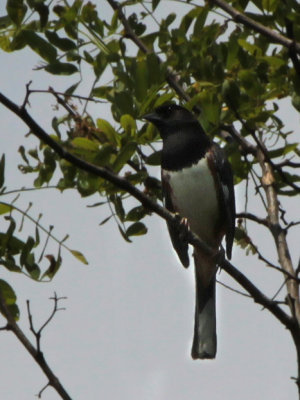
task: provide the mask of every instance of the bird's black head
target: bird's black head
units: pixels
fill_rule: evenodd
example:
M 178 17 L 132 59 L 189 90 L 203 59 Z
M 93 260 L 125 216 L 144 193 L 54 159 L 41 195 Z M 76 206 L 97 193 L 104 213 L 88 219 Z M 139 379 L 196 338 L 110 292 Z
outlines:
M 144 115 L 143 118 L 152 123 L 158 128 L 163 138 L 167 134 L 172 132 L 174 127 L 177 131 L 184 127 L 188 127 L 191 123 L 194 124 L 198 124 L 197 120 L 190 111 L 183 107 L 175 104 L 165 104 L 157 108 L 156 108 L 154 112 Z
M 166 104 L 156 108 L 153 113 L 146 114 L 143 118 L 154 124 L 158 129 L 163 140 L 162 161 L 162 168 L 169 170 L 177 170 L 191 165 L 199 160 L 205 153 L 210 145 L 210 140 L 206 135 L 199 122 L 190 111 L 176 104 Z

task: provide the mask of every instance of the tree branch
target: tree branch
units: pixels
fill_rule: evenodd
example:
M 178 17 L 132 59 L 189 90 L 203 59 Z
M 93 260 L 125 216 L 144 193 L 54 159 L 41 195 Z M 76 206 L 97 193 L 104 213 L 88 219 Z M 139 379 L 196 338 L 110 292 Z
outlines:
M 254 20 L 244 14 L 228 4 L 225 0 L 208 0 L 208 3 L 219 7 L 230 15 L 235 22 L 240 23 L 253 30 L 265 36 L 273 42 L 278 43 L 289 49 L 292 49 L 294 53 L 300 54 L 300 44 L 284 36 Z
M 223 269 L 235 280 L 250 294 L 254 301 L 270 311 L 284 326 L 291 331 L 298 329 L 299 335 L 300 333 L 296 323 L 295 320 L 288 315 L 280 308 L 276 302 L 268 298 L 241 272 L 228 261 L 224 259 L 220 264 L 220 267 Z
M 62 158 L 70 162 L 75 166 L 85 171 L 100 177 L 110 182 L 119 188 L 129 193 L 141 203 L 146 208 L 157 214 L 171 224 L 179 225 L 178 217 L 170 212 L 166 209 L 155 202 L 125 179 L 105 168 L 99 167 L 89 163 L 75 156 L 67 151 L 47 134 L 32 118 L 25 109 L 19 107 L 0 92 L 0 102 L 17 115 L 30 129 L 33 134 L 42 141 L 47 144 Z M 268 298 L 243 274 L 239 271 L 231 264 L 225 260 L 223 255 L 221 260 L 218 260 L 218 265 L 221 267 L 239 283 L 253 297 L 254 301 L 262 305 L 272 313 L 277 318 L 290 330 L 294 329 L 294 319 L 287 314 L 274 302 Z M 220 257 L 220 254 L 216 255 L 214 251 L 193 232 L 189 231 L 187 234 L 187 239 L 190 244 L 200 248 L 204 252 L 212 257 Z
M 50 298 L 50 299 L 54 301 L 54 306 L 52 311 L 50 315 L 41 327 L 37 330 L 34 328 L 33 324 L 33 320 L 30 308 L 30 303 L 28 299 L 26 303 L 27 305 L 28 318 L 29 320 L 30 329 L 35 337 L 36 339 L 37 351 L 41 353 L 41 345 L 40 347 L 41 336 L 42 332 L 45 328 L 51 321 L 56 313 L 61 310 L 64 310 L 64 308 L 59 308 L 58 306 L 58 302 L 63 299 L 66 299 L 66 297 L 57 297 L 56 293 L 54 293 L 54 297 Z
M 7 306 L 1 290 L 0 291 L 0 310 L 3 315 L 7 321 L 7 329 L 11 330 L 23 345 L 33 358 L 40 367 L 49 380 L 47 386 L 51 386 L 55 389 L 62 399 L 67 400 L 72 400 L 67 392 L 53 372 L 47 363 L 42 352 L 37 350 L 32 344 L 20 328 L 14 319 L 9 310 Z
M 253 214 L 248 212 L 240 212 L 242 213 L 237 213 L 236 216 L 238 218 L 243 218 L 248 219 L 257 223 L 263 225 L 267 227 L 269 227 L 269 225 L 267 219 L 263 218 L 260 218 Z
M 293 268 L 292 262 L 286 238 L 286 231 L 280 226 L 279 219 L 279 204 L 276 191 L 274 187 L 275 178 L 272 167 L 261 150 L 258 148 L 258 159 L 262 172 L 262 176 L 261 181 L 266 194 L 267 203 L 268 219 L 271 232 L 274 238 L 281 267 L 295 278 L 297 277 Z M 297 280 L 287 278 L 287 290 L 292 302 L 290 306 L 291 311 L 300 327 L 300 310 L 299 287 Z
M 114 0 L 107 0 L 107 1 L 113 10 L 118 12 L 118 17 L 124 28 L 126 33 L 125 37 L 129 38 L 143 53 L 148 54 L 152 53 L 152 52 L 135 33 L 131 27 L 122 9 L 122 5 Z M 181 98 L 187 101 L 191 100 L 190 96 L 186 92 L 183 88 L 178 82 L 178 80 L 175 75 L 169 67 L 166 77 L 166 80 L 169 84 Z M 201 110 L 197 107 L 198 106 L 194 107 L 194 111 L 199 114 Z M 159 64 L 163 62 L 156 54 L 157 60 L 158 58 Z

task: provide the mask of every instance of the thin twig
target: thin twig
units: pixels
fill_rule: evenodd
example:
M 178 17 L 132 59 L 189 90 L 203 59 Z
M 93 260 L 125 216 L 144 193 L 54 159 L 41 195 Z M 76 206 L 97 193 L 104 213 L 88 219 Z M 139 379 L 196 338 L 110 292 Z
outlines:
M 245 297 L 251 298 L 252 297 L 251 295 L 246 293 L 233 288 L 230 286 L 224 283 L 219 280 L 216 280 L 216 282 L 220 284 L 222 286 L 237 294 L 241 295 Z
M 56 377 L 46 361 L 44 355 L 35 348 L 30 341 L 26 336 L 14 319 L 7 306 L 2 292 L 0 288 L 0 310 L 4 317 L 6 318 L 9 328 L 23 345 L 39 366 L 47 377 L 49 382 L 49 385 L 53 387 L 61 397 L 62 399 L 67 400 L 72 400 L 58 378 Z
M 49 94 L 49 93 L 67 97 L 68 98 L 75 98 L 80 100 L 89 101 L 96 103 L 106 103 L 106 101 L 98 100 L 92 97 L 85 96 L 73 94 L 68 94 L 63 92 L 57 91 L 52 88 L 51 87 L 51 91 L 50 88 L 48 90 L 38 89 L 32 90 L 31 88 L 30 93 L 40 93 Z
M 49 381 L 39 392 L 36 396 L 40 399 L 41 397 L 42 399 L 42 395 L 45 390 L 50 386 Z
M 219 7 L 226 12 L 232 17 L 235 22 L 240 23 L 270 39 L 273 42 L 278 43 L 289 49 L 293 48 L 296 53 L 300 55 L 300 44 L 282 35 L 260 23 L 252 19 L 236 9 L 223 0 L 208 0 L 208 2 Z
M 241 212 L 236 214 L 236 218 L 243 218 L 248 219 L 257 223 L 263 225 L 267 227 L 269 227 L 269 225 L 267 219 L 258 217 L 255 215 L 251 213 L 247 212 Z
M 144 53 L 147 54 L 153 53 L 135 33 L 131 27 L 122 9 L 122 4 L 121 4 L 114 0 L 106 0 L 115 12 L 117 10 L 119 19 L 123 26 L 125 30 L 126 35 L 124 35 L 137 45 L 136 46 Z M 178 82 L 178 80 L 176 76 L 170 67 L 167 69 L 166 80 L 179 96 L 181 98 L 187 101 L 191 100 L 190 96 L 186 92 L 183 88 Z M 194 111 L 199 114 L 201 110 L 197 106 L 194 107 Z M 158 58 L 159 64 L 163 62 L 156 54 L 157 60 Z
M 144 193 L 134 186 L 127 180 L 112 172 L 106 168 L 96 166 L 85 161 L 75 156 L 67 151 L 41 128 L 32 118 L 27 111 L 19 107 L 0 92 L 0 102 L 19 117 L 30 129 L 33 134 L 42 141 L 47 144 L 62 158 L 72 163 L 74 166 L 92 174 L 100 177 L 108 181 L 119 188 L 126 191 L 139 201 L 146 208 L 157 214 L 171 224 L 175 225 L 179 223 L 177 217 L 161 206 Z M 219 261 L 219 265 L 243 287 L 253 297 L 254 301 L 262 305 L 266 308 L 289 329 L 295 331 L 295 321 L 287 314 L 274 302 L 273 302 L 262 293 L 249 279 L 230 263 L 224 259 Z M 190 230 L 187 235 L 188 242 L 193 245 L 200 248 L 204 253 L 214 257 L 216 256 L 214 250 L 212 249 L 196 235 Z

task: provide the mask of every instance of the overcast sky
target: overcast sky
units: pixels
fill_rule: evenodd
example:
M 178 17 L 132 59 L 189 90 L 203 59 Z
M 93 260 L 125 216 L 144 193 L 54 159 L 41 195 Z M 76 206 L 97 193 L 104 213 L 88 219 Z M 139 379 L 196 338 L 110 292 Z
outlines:
M 67 252 L 63 252 L 63 265 L 53 282 L 45 284 L 33 282 L 20 275 L 8 273 L 2 267 L 0 277 L 7 280 L 16 290 L 21 313 L 20 325 L 31 339 L 26 314 L 26 299 L 30 299 L 35 324 L 38 328 L 52 311 L 52 303 L 48 300 L 55 290 L 58 295 L 68 297 L 60 304 L 67 309 L 58 313 L 42 335 L 42 349 L 49 364 L 72 398 L 79 400 L 96 399 L 128 400 L 133 399 L 145 400 L 220 399 L 240 400 L 265 399 L 279 400 L 297 399 L 296 385 L 289 379 L 296 374 L 295 352 L 290 336 L 274 318 L 250 299 L 238 295 L 218 285 L 217 298 L 218 351 L 216 361 L 193 361 L 190 356 L 194 319 L 194 287 L 193 268 L 182 268 L 171 246 L 164 221 L 155 215 L 147 220 L 149 232 L 146 236 L 135 239 L 132 244 L 125 243 L 113 221 L 99 228 L 98 223 L 110 214 L 106 208 L 89 208 L 85 206 L 100 200 L 97 195 L 83 200 L 73 189 L 62 193 L 47 189 L 23 194 L 16 204 L 25 209 L 30 201 L 34 203 L 30 214 L 36 218 L 41 211 L 44 226 L 55 225 L 54 233 L 60 240 L 69 232 L 68 246 L 83 251 L 89 262 L 88 267 L 81 264 Z M 12 333 L 0 331 L 0 366 L 1 398 L 7 400 L 32 400 L 47 382 L 46 378 Z M 51 85 L 60 90 L 70 86 L 66 78 L 53 77 L 32 71 L 32 67 L 38 63 L 38 57 L 28 50 L 13 54 L 0 53 L 1 91 L 17 103 L 22 103 L 25 91 L 25 84 L 32 79 L 34 88 L 46 88 Z M 10 189 L 32 186 L 32 177 L 23 175 L 16 169 L 21 160 L 17 150 L 20 145 L 37 146 L 38 140 L 24 138 L 26 127 L 4 107 L 0 106 L 1 130 L 0 135 L 1 151 L 7 154 L 6 179 Z M 246 257 L 235 245 L 232 262 L 272 297 L 279 285 L 282 278 L 260 264 L 255 257 Z M 51 106 L 54 102 L 50 96 L 40 95 L 31 98 L 31 111 L 42 126 L 48 129 L 51 118 Z M 299 121 L 288 102 L 283 102 L 281 112 L 290 129 L 298 129 Z M 262 236 L 260 231 L 255 230 L 255 242 L 263 245 L 264 255 L 269 256 L 275 251 L 268 236 Z M 43 400 L 56 400 L 60 397 L 49 387 L 43 394 Z M 298 242 L 296 232 L 290 242 L 294 260 L 298 255 Z M 243 190 L 237 186 L 237 209 L 241 212 L 243 205 Z M 93 116 L 106 118 L 105 109 L 99 105 L 93 107 Z M 288 216 L 292 216 L 296 208 L 296 201 L 287 200 Z M 23 235 L 34 233 L 34 226 L 26 221 Z M 257 204 L 252 192 L 249 210 L 257 211 Z M 228 284 L 233 284 L 223 271 L 217 278 Z M 49 253 L 56 251 L 56 245 L 50 242 Z M 0 16 L 4 12 L 1 3 Z

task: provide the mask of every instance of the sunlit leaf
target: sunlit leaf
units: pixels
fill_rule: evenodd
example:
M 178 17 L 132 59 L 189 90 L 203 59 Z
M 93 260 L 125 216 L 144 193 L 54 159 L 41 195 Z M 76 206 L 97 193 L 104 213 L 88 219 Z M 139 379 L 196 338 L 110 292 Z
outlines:
M 118 145 L 119 141 L 118 138 L 118 134 L 109 122 L 103 119 L 99 118 L 97 120 L 97 125 L 100 130 L 105 134 L 110 143 L 115 144 L 113 145 Z
M 84 264 L 88 265 L 88 262 L 85 257 L 80 251 L 76 250 L 70 250 L 70 251 L 73 255 L 75 257 Z
M 127 161 L 131 158 L 135 151 L 137 146 L 135 142 L 129 142 L 121 149 L 116 158 L 113 164 L 113 168 L 115 172 L 119 172 Z
M 11 212 L 12 208 L 12 206 L 8 204 L 0 203 L 0 215 L 5 214 Z

